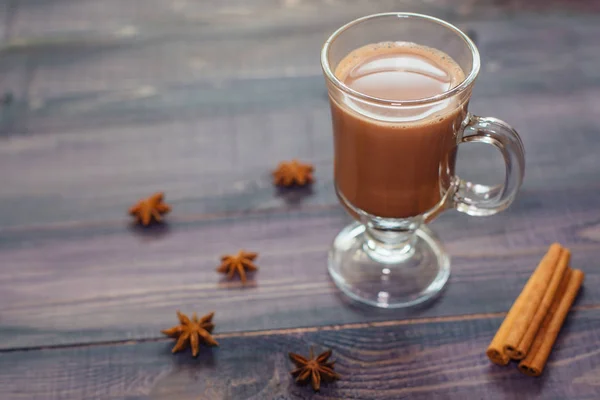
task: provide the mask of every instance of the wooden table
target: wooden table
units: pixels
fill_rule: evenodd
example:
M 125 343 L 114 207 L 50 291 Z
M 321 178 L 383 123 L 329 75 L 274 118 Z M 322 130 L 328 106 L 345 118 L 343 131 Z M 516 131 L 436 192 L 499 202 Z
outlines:
M 600 3 L 580 1 L 318 0 L 6 0 L 0 4 L 0 101 L 0 399 L 407 399 L 600 399 L 600 208 Z M 490 218 L 472 218 L 450 211 L 433 223 L 452 256 L 452 277 L 442 297 L 429 306 L 407 311 L 381 311 L 352 304 L 332 284 L 326 270 L 327 251 L 332 238 L 348 221 L 332 189 L 332 142 L 327 96 L 318 60 L 320 45 L 335 28 L 359 16 L 390 10 L 428 13 L 455 23 L 477 40 L 484 65 L 472 100 L 472 112 L 506 119 L 521 132 L 527 152 L 527 176 L 519 198 L 508 211 Z M 560 335 L 543 378 L 524 377 L 515 368 L 490 365 L 483 352 L 505 314 L 548 245 L 556 240 L 573 249 L 572 265 L 587 272 L 585 285 Z M 218 348 L 204 349 L 196 360 L 187 353 L 171 355 L 172 340 L 161 337 L 160 330 L 175 324 L 177 308 L 186 313 L 216 311 Z M 309 347 L 333 349 L 342 381 L 324 386 L 319 395 L 292 382 L 287 351 L 307 353 Z M 135 199 L 163 189 L 174 209 L 165 227 L 145 231 L 133 228 L 125 212 Z M 272 187 L 269 173 L 279 160 L 295 157 L 315 163 L 318 179 L 312 190 L 279 192 Z M 225 281 L 215 271 L 220 255 L 243 248 L 260 251 L 260 270 L 249 287 Z M 501 178 L 499 155 L 479 146 L 462 146 L 458 171 L 471 179 L 492 183 Z

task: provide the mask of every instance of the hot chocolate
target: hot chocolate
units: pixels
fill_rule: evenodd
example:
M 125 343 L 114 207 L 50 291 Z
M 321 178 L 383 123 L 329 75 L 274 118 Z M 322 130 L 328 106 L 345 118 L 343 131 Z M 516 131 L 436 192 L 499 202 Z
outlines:
M 466 104 L 460 104 L 456 98 L 399 108 L 381 101 L 377 106 L 347 96 L 340 99 L 331 98 L 331 102 L 335 147 L 335 178 L 338 192 L 354 207 L 379 217 L 404 218 L 420 215 L 434 207 L 449 187 L 454 170 L 459 128 L 466 114 Z M 335 70 L 336 77 L 348 87 L 364 95 L 401 104 L 405 101 L 429 98 L 446 92 L 465 80 L 464 72 L 453 59 L 441 51 L 412 43 L 398 42 L 386 42 L 366 46 L 353 51 L 340 62 Z

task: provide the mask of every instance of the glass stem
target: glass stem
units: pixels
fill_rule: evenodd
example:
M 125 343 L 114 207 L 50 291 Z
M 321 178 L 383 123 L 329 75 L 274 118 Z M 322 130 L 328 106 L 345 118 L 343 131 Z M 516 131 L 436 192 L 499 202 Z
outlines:
M 414 248 L 417 238 L 415 233 L 420 225 L 420 220 L 416 219 L 408 219 L 404 220 L 394 220 L 393 225 L 386 221 L 371 221 L 366 224 L 364 251 L 373 259 L 382 263 L 396 263 L 411 257 L 414 253 Z

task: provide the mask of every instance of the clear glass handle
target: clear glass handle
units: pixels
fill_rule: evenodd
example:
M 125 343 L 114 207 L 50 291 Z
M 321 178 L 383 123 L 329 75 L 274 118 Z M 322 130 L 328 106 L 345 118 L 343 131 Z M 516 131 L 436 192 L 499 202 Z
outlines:
M 500 151 L 505 161 L 506 171 L 505 179 L 503 184 L 492 186 L 483 185 L 465 181 L 457 177 L 458 181 L 458 187 L 454 195 L 454 206 L 458 211 L 475 216 L 489 216 L 505 210 L 513 202 L 522 183 L 525 169 L 525 162 L 524 149 L 521 139 L 516 131 L 505 122 L 495 118 L 471 116 L 468 123 L 464 128 L 462 143 L 479 142 L 493 145 Z

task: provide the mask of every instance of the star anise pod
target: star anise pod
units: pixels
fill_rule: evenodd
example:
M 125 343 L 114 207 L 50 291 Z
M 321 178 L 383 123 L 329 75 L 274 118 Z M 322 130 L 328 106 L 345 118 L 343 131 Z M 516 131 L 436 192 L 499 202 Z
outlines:
M 199 345 L 201 341 L 210 346 L 218 346 L 218 343 L 212 338 L 211 333 L 214 328 L 212 321 L 215 312 L 206 315 L 199 319 L 194 312 L 191 320 L 184 314 L 177 311 L 177 315 L 181 324 L 166 330 L 160 331 L 164 334 L 178 339 L 175 345 L 172 349 L 173 354 L 188 347 L 188 342 L 191 347 L 193 356 L 196 357 L 199 352 Z
M 278 186 L 293 186 L 291 185 L 303 186 L 313 182 L 313 174 L 314 169 L 312 165 L 302 163 L 297 160 L 293 160 L 289 162 L 281 162 L 273 173 L 274 184 Z
M 217 272 L 222 273 L 227 273 L 227 279 L 232 279 L 236 272 L 239 276 L 241 281 L 245 284 L 247 279 L 246 276 L 246 271 L 253 272 L 259 269 L 253 262 L 258 255 L 258 253 L 252 252 L 246 252 L 242 250 L 236 255 L 226 255 L 221 257 L 222 264 L 217 268 Z
M 301 383 L 305 383 L 310 379 L 313 391 L 319 391 L 320 387 L 321 381 L 332 381 L 341 378 L 334 370 L 335 361 L 327 361 L 332 354 L 332 350 L 327 350 L 314 358 L 312 347 L 310 347 L 309 360 L 299 354 L 289 353 L 290 360 L 298 367 L 289 373 L 296 378 L 296 382 Z
M 160 222 L 162 219 L 161 215 L 168 213 L 171 209 L 169 205 L 163 202 L 164 196 L 164 192 L 158 192 L 147 198 L 139 200 L 134 206 L 130 208 L 129 213 L 133 216 L 135 216 L 138 222 L 145 226 L 149 225 L 153 221 Z

